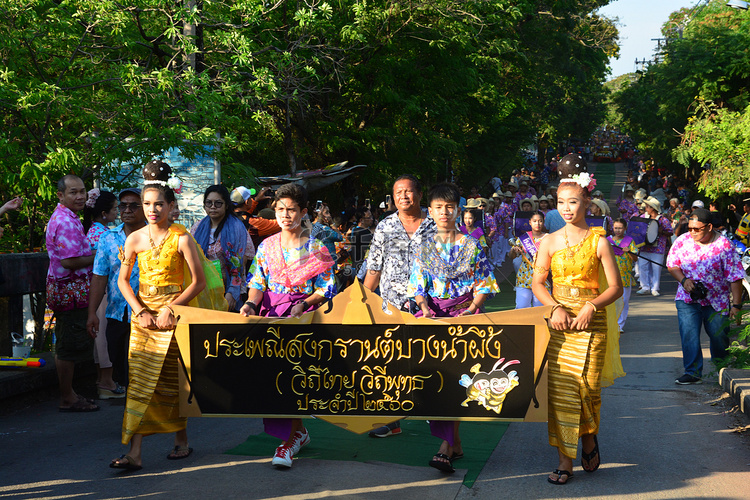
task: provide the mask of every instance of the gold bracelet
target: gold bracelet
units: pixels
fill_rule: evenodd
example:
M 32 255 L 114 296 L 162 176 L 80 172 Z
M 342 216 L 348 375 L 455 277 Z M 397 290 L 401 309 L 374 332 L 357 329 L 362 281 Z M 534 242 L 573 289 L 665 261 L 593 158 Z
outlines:
M 163 308 L 169 311 L 175 318 L 176 316 L 176 315 L 174 311 L 171 307 L 170 305 L 167 305 Z
M 148 309 L 145 307 L 144 307 L 138 311 L 138 312 L 134 314 L 134 317 L 139 317 L 143 314 L 142 313 L 146 311 Z
M 549 270 L 550 269 L 546 269 L 540 266 L 534 265 L 533 267 L 533 271 L 536 273 L 542 274 L 546 274 Z
M 552 308 L 550 312 L 550 318 L 554 312 L 557 308 L 559 308 L 563 307 L 562 304 L 558 303 L 556 303 L 556 304 L 552 306 Z
M 598 311 L 597 307 L 590 301 L 586 301 L 585 304 L 587 304 L 591 306 L 594 310 L 594 313 L 597 313 Z

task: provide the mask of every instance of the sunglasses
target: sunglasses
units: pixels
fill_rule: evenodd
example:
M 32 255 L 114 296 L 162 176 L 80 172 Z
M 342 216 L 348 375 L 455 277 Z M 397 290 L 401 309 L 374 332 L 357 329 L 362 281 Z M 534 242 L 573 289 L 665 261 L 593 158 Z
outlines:
M 702 226 L 697 228 L 695 227 L 688 227 L 688 231 L 692 233 L 695 232 L 699 232 L 701 231 L 709 225 L 710 224 L 705 224 Z
M 142 205 L 138 203 L 119 203 L 118 208 L 121 212 L 125 212 L 127 210 L 131 210 L 129 211 L 134 212 L 139 209 Z
M 209 208 L 213 207 L 217 208 L 221 208 L 224 204 L 224 202 L 219 200 L 215 201 L 210 200 L 206 200 L 204 203 L 204 207 Z

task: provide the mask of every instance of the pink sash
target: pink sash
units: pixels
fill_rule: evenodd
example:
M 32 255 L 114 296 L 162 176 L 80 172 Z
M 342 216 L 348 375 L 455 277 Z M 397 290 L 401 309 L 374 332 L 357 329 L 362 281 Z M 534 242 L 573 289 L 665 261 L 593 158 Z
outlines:
M 326 247 L 322 245 L 314 251 L 306 251 L 307 248 L 303 249 L 301 258 L 291 266 L 286 263 L 280 241 L 282 236 L 279 232 L 263 241 L 268 264 L 269 280 L 289 288 L 300 286 L 309 280 L 327 271 L 335 264 Z M 308 240 L 304 247 L 312 246 L 312 240 Z
M 629 236 L 626 235 L 618 245 L 615 241 L 612 235 L 607 238 L 613 246 L 614 253 L 619 256 L 623 254 L 634 240 Z

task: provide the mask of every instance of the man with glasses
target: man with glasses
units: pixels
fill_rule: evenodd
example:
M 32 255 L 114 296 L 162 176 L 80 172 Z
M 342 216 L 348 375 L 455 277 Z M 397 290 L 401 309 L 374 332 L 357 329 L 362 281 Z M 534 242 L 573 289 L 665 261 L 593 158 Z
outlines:
M 143 227 L 146 223 L 141 201 L 141 190 L 137 188 L 126 188 L 119 193 L 119 209 L 121 224 L 101 236 L 94 262 L 90 291 L 87 326 L 90 336 L 106 334 L 108 353 L 113 365 L 113 379 L 122 386 L 127 385 L 128 375 L 127 359 L 130 328 L 130 308 L 121 293 L 117 284 L 121 263 L 119 259 L 120 248 L 124 248 L 125 240 L 130 233 Z M 106 291 L 108 303 L 106 309 L 107 325 L 106 332 L 98 332 L 99 324 L 96 312 Z M 130 285 L 137 296 L 139 281 L 139 269 L 135 264 L 130 279 Z
M 710 349 L 712 360 L 723 359 L 729 344 L 727 315 L 736 316 L 742 309 L 742 281 L 744 274 L 740 259 L 731 242 L 713 230 L 710 212 L 703 208 L 695 208 L 688 221 L 688 232 L 676 238 L 667 258 L 667 266 L 671 275 L 680 283 L 676 296 L 676 304 L 683 355 L 684 374 L 674 382 L 681 385 L 702 383 L 703 358 L 700 339 L 701 325 L 705 328 L 710 340 Z

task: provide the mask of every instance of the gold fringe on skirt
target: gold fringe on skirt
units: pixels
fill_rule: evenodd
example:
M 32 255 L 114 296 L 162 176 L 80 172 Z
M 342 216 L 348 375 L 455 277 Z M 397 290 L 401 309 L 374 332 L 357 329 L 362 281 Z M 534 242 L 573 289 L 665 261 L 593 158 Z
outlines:
M 601 402 L 601 375 L 605 357 L 607 324 L 604 310 L 599 310 L 594 316 L 586 331 L 569 330 L 561 331 L 550 329 L 551 338 L 548 346 L 549 382 L 548 399 L 549 403 L 548 418 L 549 444 L 558 448 L 566 457 L 576 458 L 579 437 L 586 434 L 598 434 Z M 561 290 L 553 290 L 553 297 L 561 304 L 571 317 L 575 317 L 587 300 L 592 300 L 596 295 L 571 297 L 569 293 L 554 293 Z
M 129 381 L 122 433 L 122 443 L 127 444 L 134 434 L 150 435 L 156 433 L 171 433 L 186 429 L 187 419 L 179 417 L 178 356 L 179 351 L 172 330 L 152 330 L 141 328 L 136 317 L 131 319 L 131 333 L 128 358 L 129 362 Z M 155 316 L 181 292 L 166 295 L 148 296 L 140 295 L 140 299 L 150 312 Z

